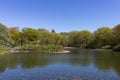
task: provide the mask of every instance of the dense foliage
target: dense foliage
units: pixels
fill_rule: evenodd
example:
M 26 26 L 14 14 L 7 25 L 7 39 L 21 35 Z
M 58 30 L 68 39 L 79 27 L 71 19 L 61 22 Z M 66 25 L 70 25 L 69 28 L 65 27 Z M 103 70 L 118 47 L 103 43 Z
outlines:
M 2 24 L 0 24 L 0 45 L 9 47 L 13 45 L 14 43 L 9 34 L 8 30 L 6 26 Z
M 26 50 L 39 51 L 43 52 L 48 51 L 48 52 L 57 51 L 63 49 L 64 46 L 68 46 L 84 48 L 108 48 L 108 46 L 111 50 L 113 48 L 115 50 L 119 51 L 120 49 L 119 45 L 120 43 L 120 24 L 111 29 L 112 28 L 106 27 L 102 27 L 96 30 L 95 32 L 91 33 L 90 31 L 86 30 L 80 31 L 76 31 L 66 32 L 56 33 L 55 30 L 52 30 L 51 32 L 43 28 L 36 29 L 30 28 L 23 28 L 20 32 L 19 27 L 15 27 L 7 28 L 5 25 L 1 24 L 0 25 L 0 46 L 2 46 L 0 50 L 2 50 L 3 47 L 18 47 L 22 49 L 20 50 Z

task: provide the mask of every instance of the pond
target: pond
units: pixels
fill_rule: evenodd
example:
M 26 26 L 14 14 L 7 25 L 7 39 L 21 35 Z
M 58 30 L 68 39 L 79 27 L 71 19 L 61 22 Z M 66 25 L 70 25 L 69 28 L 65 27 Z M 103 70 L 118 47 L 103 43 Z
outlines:
M 5 55 L 0 55 L 0 80 L 120 80 L 120 52 L 104 51 L 98 51 L 82 49 L 77 49 L 75 50 L 71 50 L 71 53 L 63 54 L 46 54 L 30 53 L 32 54 L 24 53 L 17 53 Z

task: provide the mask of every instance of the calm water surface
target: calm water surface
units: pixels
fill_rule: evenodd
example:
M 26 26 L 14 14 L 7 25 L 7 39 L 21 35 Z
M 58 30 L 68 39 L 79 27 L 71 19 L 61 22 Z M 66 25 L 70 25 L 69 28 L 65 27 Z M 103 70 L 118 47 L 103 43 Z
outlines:
M 35 54 L 21 53 L 17 53 L 6 55 L 0 55 L 0 80 L 120 80 L 120 52 L 102 51 L 84 50 L 72 50 L 70 54 L 39 54 L 33 53 Z

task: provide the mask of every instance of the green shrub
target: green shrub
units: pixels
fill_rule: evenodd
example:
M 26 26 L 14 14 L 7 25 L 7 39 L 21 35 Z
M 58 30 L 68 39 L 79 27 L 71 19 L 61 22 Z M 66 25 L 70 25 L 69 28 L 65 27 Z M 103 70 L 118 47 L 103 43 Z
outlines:
M 63 50 L 63 46 L 59 45 L 25 45 L 21 47 L 20 50 L 21 51 L 26 51 L 37 52 L 41 52 L 44 53 L 42 52 L 47 53 L 55 52 Z
M 4 46 L 0 46 L 0 54 L 8 54 L 9 53 L 9 49 L 8 48 Z

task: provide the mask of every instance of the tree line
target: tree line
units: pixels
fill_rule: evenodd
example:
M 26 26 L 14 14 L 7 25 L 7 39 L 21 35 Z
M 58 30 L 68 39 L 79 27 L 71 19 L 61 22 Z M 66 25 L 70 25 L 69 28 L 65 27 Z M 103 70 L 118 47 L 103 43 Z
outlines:
M 48 47 L 52 47 L 54 48 L 62 46 L 64 47 L 67 46 L 72 47 L 89 48 L 95 49 L 102 48 L 113 49 L 119 51 L 120 49 L 120 24 L 119 24 L 112 28 L 106 27 L 101 27 L 96 30 L 97 31 L 91 32 L 87 30 L 77 31 L 66 32 L 56 33 L 55 30 L 49 31 L 43 28 L 36 29 L 32 28 L 24 28 L 21 30 L 19 30 L 19 27 L 11 27 L 9 28 L 2 24 L 0 24 L 0 44 L 1 46 L 10 47 L 22 46 L 26 47 L 26 46 L 34 48 L 37 47 L 35 48 L 39 47 L 35 45 L 39 45 L 42 46 L 49 45 L 53 45 Z M 55 46 L 56 45 L 58 46 Z

